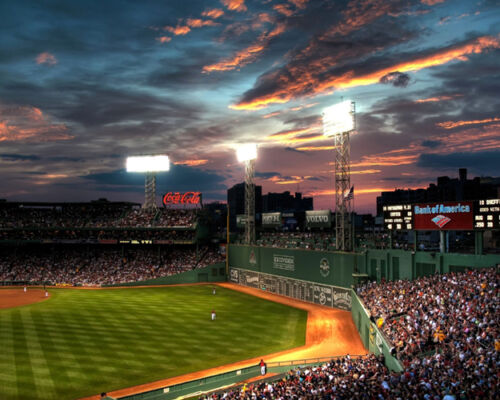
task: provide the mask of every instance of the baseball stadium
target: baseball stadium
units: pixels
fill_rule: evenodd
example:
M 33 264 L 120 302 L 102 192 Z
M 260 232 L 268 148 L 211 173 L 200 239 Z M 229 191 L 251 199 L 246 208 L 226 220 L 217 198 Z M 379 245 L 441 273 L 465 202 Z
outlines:
M 286 237 L 266 230 L 267 224 L 278 225 L 283 218 L 263 215 L 260 227 L 248 222 L 253 216 L 247 213 L 243 228 L 221 240 L 211 233 L 209 211 L 197 202 L 200 193 L 169 193 L 163 197 L 164 207 L 142 207 L 137 203 L 98 201 L 86 203 L 64 203 L 4 202 L 0 204 L 1 238 L 0 341 L 2 345 L 0 384 L 1 399 L 100 399 L 249 398 L 444 398 L 498 398 L 498 374 L 490 373 L 498 364 L 499 254 L 482 252 L 483 231 L 477 229 L 475 253 L 432 252 L 423 250 L 416 243 L 408 249 L 371 245 L 356 233 L 350 249 L 336 249 L 342 231 L 329 213 L 318 219 L 319 211 L 305 212 L 305 233 L 292 233 Z M 385 224 L 394 223 L 394 206 Z M 420 217 L 413 216 L 412 223 L 418 227 Z M 320 223 L 332 229 L 315 230 Z M 170 206 L 185 201 L 183 208 Z M 353 237 L 344 237 L 346 247 Z

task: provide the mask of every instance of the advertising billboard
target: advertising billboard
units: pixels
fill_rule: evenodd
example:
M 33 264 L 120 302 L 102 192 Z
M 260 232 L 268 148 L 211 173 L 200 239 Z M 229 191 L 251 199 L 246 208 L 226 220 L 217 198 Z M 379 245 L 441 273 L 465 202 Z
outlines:
M 330 228 L 332 224 L 332 218 L 330 210 L 318 210 L 314 211 L 306 211 L 306 227 L 311 228 L 321 227 L 322 228 Z
M 263 213 L 262 216 L 262 226 L 265 227 L 279 227 L 282 225 L 282 221 L 281 212 L 275 212 L 273 213 Z
M 417 204 L 412 206 L 414 230 L 473 230 L 473 203 L 470 201 L 463 202 L 441 202 L 422 204 Z

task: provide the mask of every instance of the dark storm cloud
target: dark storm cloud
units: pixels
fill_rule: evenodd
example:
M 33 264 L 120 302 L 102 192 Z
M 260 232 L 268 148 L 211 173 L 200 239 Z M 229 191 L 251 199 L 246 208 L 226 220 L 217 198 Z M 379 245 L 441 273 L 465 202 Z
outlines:
M 0 155 L 0 159 L 2 159 L 6 161 L 36 161 L 40 160 L 40 157 L 35 155 L 14 154 L 10 154 L 4 153 Z
M 441 141 L 431 140 L 425 140 L 421 142 L 422 146 L 430 148 L 434 148 L 433 149 L 438 147 L 443 144 L 442 143 Z
M 393 85 L 395 87 L 407 87 L 410 81 L 410 77 L 408 74 L 399 72 L 395 71 L 397 72 L 392 72 L 384 76 L 380 79 L 380 83 Z
M 181 165 L 171 165 L 170 171 L 163 173 L 157 173 L 157 191 L 193 191 L 212 192 L 225 189 L 223 183 L 226 178 L 213 171 L 208 171 Z M 144 183 L 144 174 L 136 173 L 128 173 L 124 170 L 117 170 L 109 172 L 91 174 L 81 177 L 108 189 L 115 187 L 115 190 L 132 191 L 143 191 Z
M 418 159 L 417 166 L 424 168 L 430 168 L 440 170 L 463 168 L 467 168 L 473 173 L 484 175 L 496 176 L 500 175 L 500 168 L 499 164 L 500 156 L 500 150 L 495 150 L 491 151 L 487 151 L 464 153 L 438 154 L 421 154 Z
M 277 172 L 255 172 L 255 176 L 258 178 L 268 179 L 274 177 L 274 176 L 281 177 L 281 174 Z

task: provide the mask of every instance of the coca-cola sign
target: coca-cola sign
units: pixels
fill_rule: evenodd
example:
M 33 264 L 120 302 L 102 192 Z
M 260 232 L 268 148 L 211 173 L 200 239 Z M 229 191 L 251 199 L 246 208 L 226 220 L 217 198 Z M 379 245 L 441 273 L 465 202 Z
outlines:
M 163 196 L 163 203 L 166 207 L 167 205 L 188 204 L 196 204 L 194 205 L 200 204 L 201 196 L 201 192 L 187 192 L 183 193 L 177 192 L 169 192 Z

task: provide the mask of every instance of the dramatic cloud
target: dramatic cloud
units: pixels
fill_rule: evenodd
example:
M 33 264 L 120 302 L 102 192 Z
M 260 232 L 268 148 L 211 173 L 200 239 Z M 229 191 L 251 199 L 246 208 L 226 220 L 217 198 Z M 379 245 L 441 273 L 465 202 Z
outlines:
M 262 51 L 266 49 L 271 39 L 281 34 L 285 31 L 285 24 L 278 24 L 274 28 L 268 32 L 261 34 L 255 43 L 244 49 L 238 52 L 232 57 L 223 61 L 203 67 L 203 72 L 222 71 L 227 71 L 242 67 L 254 61 Z
M 56 58 L 53 54 L 46 52 L 42 52 L 44 53 L 40 53 L 36 58 L 36 63 L 39 64 L 44 64 L 52 66 L 53 65 L 57 64 L 57 62 L 58 62 Z
M 212 9 L 202 12 L 202 16 L 209 17 L 215 19 L 216 19 L 224 15 L 224 11 L 220 9 L 215 8 L 213 9 Z
M 336 63 L 331 64 L 326 62 L 331 56 L 315 60 L 315 64 L 300 65 L 293 62 L 282 68 L 265 74 L 260 77 L 253 89 L 246 92 L 238 103 L 229 107 L 235 109 L 260 109 L 274 103 L 282 104 L 296 98 L 321 94 L 334 90 L 370 85 L 377 83 L 384 77 L 395 72 L 402 73 L 414 71 L 445 64 L 451 61 L 467 61 L 470 55 L 481 53 L 488 50 L 500 48 L 500 40 L 492 36 L 483 36 L 436 50 L 424 51 L 419 54 L 401 54 L 397 57 L 404 60 L 387 67 L 377 69 L 378 63 L 372 63 L 368 60 L 361 65 L 345 66 L 341 68 L 335 68 Z M 373 70 L 367 72 L 367 68 Z
M 468 168 L 470 172 L 477 174 L 486 175 L 497 172 L 499 167 L 498 160 L 500 160 L 500 150 L 496 150 L 492 151 L 485 151 L 470 153 L 430 154 L 425 153 L 420 155 L 418 161 L 418 167 L 430 169 L 428 168 L 443 170 L 455 170 L 459 168 Z
M 207 164 L 209 160 L 205 159 L 200 159 L 202 160 L 187 160 L 174 162 L 175 165 L 181 165 L 194 166 L 198 166 L 202 165 Z
M 74 138 L 69 133 L 66 124 L 54 123 L 51 117 L 44 115 L 41 110 L 35 107 L 25 106 L 6 105 L 0 104 L 0 142 L 46 142 L 62 140 L 68 140 Z
M 410 81 L 410 78 L 408 74 L 402 73 L 398 71 L 394 72 L 392 72 L 380 78 L 380 83 L 387 84 L 391 84 L 395 87 L 407 87 Z
M 422 3 L 430 6 L 442 3 L 446 1 L 447 0 L 421 0 Z
M 164 36 L 158 37 L 155 39 L 161 43 L 167 43 L 171 41 L 172 39 L 171 37 Z
M 464 96 L 461 94 L 455 94 L 453 95 L 445 95 L 434 97 L 422 99 L 419 99 L 415 100 L 415 103 L 420 103 L 437 102 L 450 100 L 458 98 Z
M 472 125 L 479 125 L 492 123 L 496 122 L 500 122 L 500 118 L 496 117 L 492 118 L 490 118 L 481 120 L 461 121 L 448 121 L 437 123 L 436 125 L 442 128 L 447 129 L 451 129 L 463 126 Z
M 221 0 L 221 3 L 225 6 L 226 6 L 228 10 L 240 12 L 247 11 L 247 8 L 245 4 L 245 0 Z

